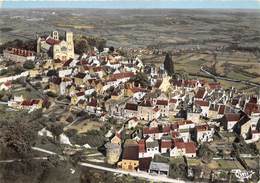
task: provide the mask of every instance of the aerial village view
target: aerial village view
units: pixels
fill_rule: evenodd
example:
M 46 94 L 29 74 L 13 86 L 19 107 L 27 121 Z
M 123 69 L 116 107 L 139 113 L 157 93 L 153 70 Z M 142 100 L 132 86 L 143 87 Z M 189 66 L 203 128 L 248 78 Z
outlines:
M 260 177 L 260 13 L 256 10 L 178 10 L 168 9 L 162 10 L 150 9 L 146 10 L 130 9 L 124 10 L 56 9 L 20 9 L 16 10 L 4 8 L 0 12 L 0 171 L 0 183 L 78 183 L 179 182 L 258 182 Z M 260 8 L 259 3 L 254 8 Z

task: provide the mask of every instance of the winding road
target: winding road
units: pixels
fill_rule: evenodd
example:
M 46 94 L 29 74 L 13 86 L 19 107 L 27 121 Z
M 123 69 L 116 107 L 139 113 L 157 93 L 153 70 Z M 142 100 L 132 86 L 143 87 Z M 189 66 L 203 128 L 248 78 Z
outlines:
M 250 85 L 256 87 L 260 87 L 260 84 L 255 83 L 250 81 L 235 79 L 228 78 L 219 76 L 217 76 L 204 69 L 204 68 L 205 67 L 201 66 L 200 70 L 206 74 L 213 77 L 217 79 L 229 81 L 234 82 L 240 82 L 244 84 Z
M 176 179 L 172 179 L 165 176 L 160 175 L 156 175 L 154 176 L 149 174 L 145 172 L 130 171 L 126 171 L 121 169 L 117 169 L 105 167 L 98 165 L 82 162 L 77 163 L 81 166 L 86 167 L 92 168 L 104 171 L 112 172 L 116 174 L 120 174 L 129 175 L 134 177 L 143 178 L 152 181 L 158 182 L 177 183 L 193 183 L 189 181 L 185 181 Z M 46 153 L 52 155 L 56 155 L 57 153 L 44 149 L 37 147 L 32 147 L 32 149 L 38 151 Z M 11 163 L 17 161 L 21 161 L 21 159 L 12 159 L 10 160 L 0 160 L 0 163 Z M 46 160 L 49 158 L 47 157 L 35 157 L 34 160 Z M 60 154 L 60 158 L 63 159 L 61 155 Z

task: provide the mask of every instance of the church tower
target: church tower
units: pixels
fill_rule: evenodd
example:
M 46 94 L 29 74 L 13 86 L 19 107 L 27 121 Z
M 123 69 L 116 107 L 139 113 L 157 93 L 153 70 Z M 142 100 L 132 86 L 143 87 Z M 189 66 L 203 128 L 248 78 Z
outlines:
M 74 46 L 73 37 L 73 33 L 71 32 L 66 32 L 66 38 L 67 46 L 67 50 L 68 58 L 74 58 Z
M 52 35 L 53 39 L 58 40 L 59 40 L 59 35 L 58 31 L 53 31 Z
M 37 55 L 40 55 L 41 51 L 41 38 L 42 37 L 38 36 L 38 34 L 36 35 L 37 45 Z

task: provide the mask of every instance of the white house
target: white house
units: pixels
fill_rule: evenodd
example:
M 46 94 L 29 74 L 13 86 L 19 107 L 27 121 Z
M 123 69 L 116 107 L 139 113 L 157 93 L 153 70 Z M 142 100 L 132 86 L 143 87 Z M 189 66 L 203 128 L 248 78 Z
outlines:
M 192 142 L 176 142 L 174 143 L 174 147 L 170 152 L 170 156 L 172 157 L 185 156 L 190 158 L 192 157 L 196 157 L 196 147 L 194 143 Z
M 209 127 L 209 125 L 205 124 L 204 125 L 200 125 L 195 127 L 195 137 L 197 142 L 209 142 L 213 141 L 213 136 L 215 131 L 214 128 Z

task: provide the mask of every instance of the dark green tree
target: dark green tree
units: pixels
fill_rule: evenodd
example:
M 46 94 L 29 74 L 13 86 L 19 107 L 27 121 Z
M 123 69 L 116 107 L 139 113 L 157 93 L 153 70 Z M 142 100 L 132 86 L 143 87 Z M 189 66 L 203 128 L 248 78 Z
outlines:
M 167 53 L 165 57 L 164 64 L 164 68 L 169 76 L 172 76 L 174 73 L 174 66 L 172 58 L 173 57 L 169 54 L 171 53 Z
M 89 47 L 89 46 L 86 40 L 80 40 L 80 41 L 75 43 L 75 53 L 79 54 L 80 55 L 87 51 L 88 51 Z
M 24 62 L 23 67 L 25 69 L 33 69 L 35 66 L 33 62 L 34 61 L 28 60 Z
M 141 72 L 138 73 L 129 80 L 130 82 L 134 82 L 135 86 L 142 85 L 140 86 L 145 87 L 149 86 L 149 81 L 147 75 Z
M 200 157 L 204 163 L 208 163 L 212 160 L 214 153 L 208 146 L 207 144 L 201 144 L 197 152 L 198 157 Z

